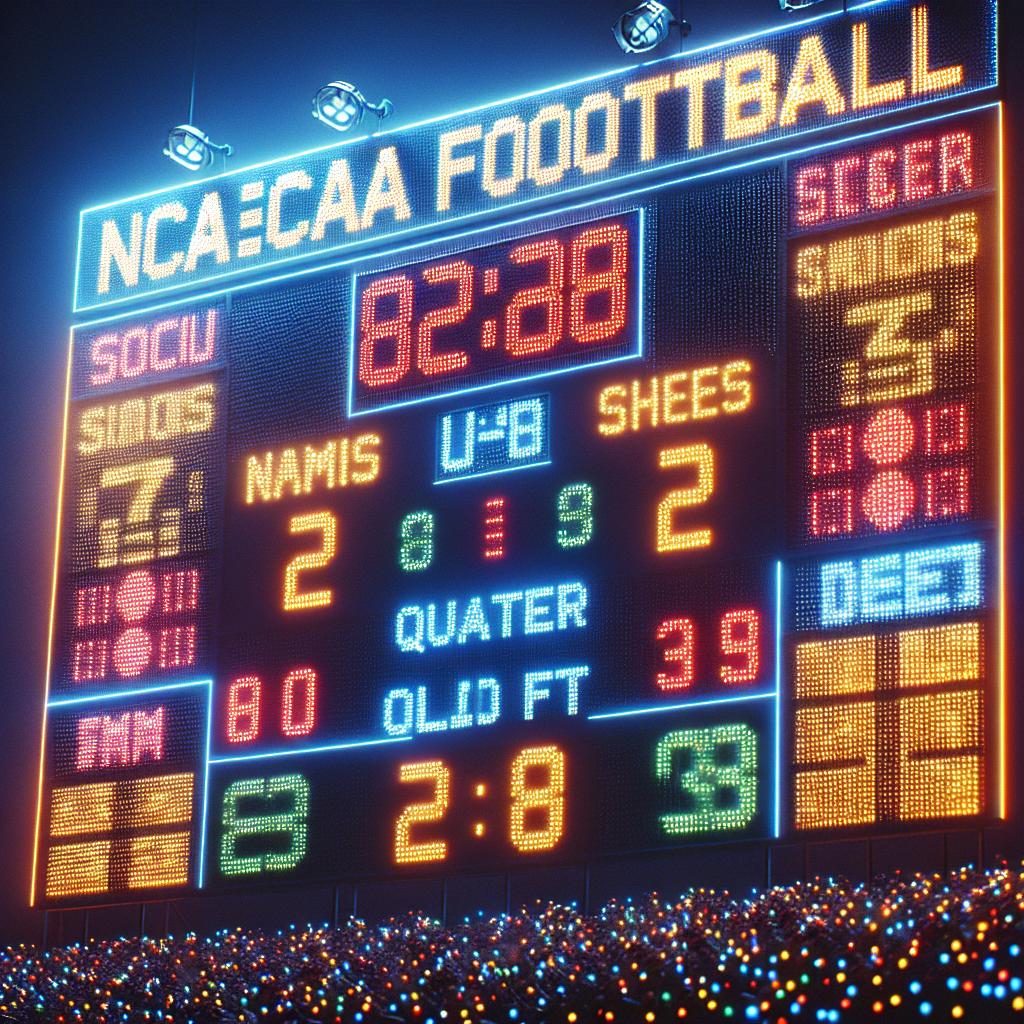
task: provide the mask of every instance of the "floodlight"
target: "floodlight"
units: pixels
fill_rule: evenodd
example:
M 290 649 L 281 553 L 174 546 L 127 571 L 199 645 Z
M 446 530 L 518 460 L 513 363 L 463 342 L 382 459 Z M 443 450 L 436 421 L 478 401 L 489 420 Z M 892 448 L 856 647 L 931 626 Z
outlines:
M 677 26 L 682 37 L 689 35 L 691 28 L 689 23 L 678 18 L 669 7 L 657 0 L 646 0 L 621 16 L 612 29 L 616 42 L 625 53 L 643 53 L 654 49 L 666 41 L 673 26 Z
M 342 81 L 334 81 L 320 88 L 313 99 L 313 117 L 337 131 L 346 131 L 357 126 L 366 112 L 375 113 L 381 121 L 393 113 L 393 103 L 385 97 L 379 104 L 371 104 L 353 84 Z
M 209 166 L 213 161 L 216 153 L 222 153 L 225 157 L 232 155 L 232 148 L 229 144 L 217 145 L 201 130 L 190 124 L 182 124 L 171 129 L 163 153 L 173 161 L 181 166 L 191 170 L 199 170 Z

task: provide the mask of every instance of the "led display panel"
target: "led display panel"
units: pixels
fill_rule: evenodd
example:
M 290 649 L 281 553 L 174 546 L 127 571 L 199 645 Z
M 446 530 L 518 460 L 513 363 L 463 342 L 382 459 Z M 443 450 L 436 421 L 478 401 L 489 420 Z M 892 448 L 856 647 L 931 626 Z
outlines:
M 645 77 L 574 85 L 536 109 L 530 96 L 478 131 L 462 114 L 447 126 L 436 174 L 423 169 L 435 128 L 418 126 L 283 169 L 240 180 L 245 238 L 224 217 L 228 176 L 195 203 L 191 187 L 84 215 L 79 306 L 135 303 L 73 327 L 33 902 L 62 906 L 325 880 L 381 879 L 581 862 L 709 844 L 763 844 L 844 830 L 872 835 L 998 819 L 1005 813 L 1001 264 L 1000 105 L 960 100 L 933 117 L 912 108 L 991 85 L 992 7 L 888 1 L 643 69 Z M 338 233 L 366 238 L 365 252 L 259 276 L 271 262 L 339 248 Z M 165 287 L 190 289 L 185 297 L 144 309 L 140 297 Z M 550 187 L 548 206 L 513 214 L 506 207 Z M 775 140 L 767 156 L 731 152 Z M 707 166 L 642 177 L 699 158 Z M 252 267 L 250 278 L 203 284 Z

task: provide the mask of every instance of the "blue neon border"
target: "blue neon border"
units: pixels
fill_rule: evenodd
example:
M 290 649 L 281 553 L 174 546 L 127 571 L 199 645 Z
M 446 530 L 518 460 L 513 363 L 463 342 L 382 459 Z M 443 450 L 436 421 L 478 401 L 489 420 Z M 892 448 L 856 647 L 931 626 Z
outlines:
M 371 260 L 380 266 L 352 274 L 350 299 L 347 380 L 345 415 L 349 419 L 483 391 L 592 369 L 624 361 L 643 358 L 646 313 L 644 283 L 647 258 L 645 252 L 645 207 L 638 206 L 588 218 L 584 217 L 559 226 L 558 230 L 581 226 L 597 221 L 638 214 L 636 263 L 634 268 L 637 299 L 635 350 L 601 359 L 527 373 L 519 376 L 506 377 L 467 387 L 456 387 L 447 391 L 416 395 L 399 401 L 357 410 L 353 408 L 356 367 L 356 319 L 357 285 L 360 277 L 388 270 L 397 270 L 421 262 L 414 258 L 401 264 L 392 265 L 381 256 Z M 550 219 L 551 214 L 538 214 L 516 221 L 502 222 L 469 232 L 469 236 L 489 234 L 517 224 Z M 502 244 L 527 238 L 544 231 L 538 231 L 454 250 L 441 258 L 475 251 L 491 244 Z M 411 252 L 430 250 L 461 235 L 453 235 L 408 247 Z M 587 209 L 604 205 L 609 200 L 598 200 L 576 209 Z
M 708 154 L 660 163 L 654 168 L 642 169 L 507 204 L 349 242 L 269 261 L 259 266 L 266 269 L 297 260 L 308 260 L 359 245 L 370 245 L 404 235 L 427 232 L 446 224 L 453 224 L 540 202 L 551 202 L 563 197 L 689 164 L 693 164 L 825 131 L 839 131 L 845 126 L 987 91 L 999 84 L 999 33 L 997 0 L 986 0 L 989 8 L 991 43 L 988 80 L 976 86 L 873 112 Z M 911 5 L 912 0 L 866 0 L 845 10 L 831 11 L 793 23 L 748 33 L 627 67 L 614 69 L 393 128 L 259 162 L 189 183 L 203 185 L 278 164 L 284 166 L 303 157 L 332 150 L 449 120 L 584 84 L 631 74 L 639 69 L 801 29 L 810 25 L 887 5 Z M 137 295 L 79 305 L 82 235 L 84 215 L 154 196 L 180 191 L 185 185 L 171 185 L 80 209 L 72 303 L 72 314 L 142 301 L 147 297 L 190 288 L 256 271 L 257 267 L 247 267 L 208 276 L 198 281 L 151 289 Z

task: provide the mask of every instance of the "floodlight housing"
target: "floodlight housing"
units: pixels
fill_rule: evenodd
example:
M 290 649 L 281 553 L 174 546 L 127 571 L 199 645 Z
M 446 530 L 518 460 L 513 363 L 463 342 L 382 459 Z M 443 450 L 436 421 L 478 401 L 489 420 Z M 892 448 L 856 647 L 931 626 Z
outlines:
M 655 49 L 667 40 L 672 27 L 676 26 L 683 37 L 689 35 L 691 28 L 688 22 L 682 20 L 665 4 L 656 0 L 643 0 L 645 1 L 623 14 L 612 28 L 613 35 L 621 49 L 627 53 L 643 53 Z
M 379 104 L 370 103 L 353 84 L 339 80 L 331 82 L 319 89 L 313 99 L 313 117 L 335 130 L 343 132 L 358 126 L 366 112 L 375 113 L 380 121 L 393 114 L 393 103 L 385 97 Z
M 216 153 L 222 153 L 225 157 L 231 155 L 234 149 L 228 144 L 219 145 L 213 142 L 201 129 L 189 124 L 183 124 L 173 127 L 168 134 L 167 143 L 162 153 L 179 165 L 193 171 L 197 171 L 207 167 L 213 162 Z

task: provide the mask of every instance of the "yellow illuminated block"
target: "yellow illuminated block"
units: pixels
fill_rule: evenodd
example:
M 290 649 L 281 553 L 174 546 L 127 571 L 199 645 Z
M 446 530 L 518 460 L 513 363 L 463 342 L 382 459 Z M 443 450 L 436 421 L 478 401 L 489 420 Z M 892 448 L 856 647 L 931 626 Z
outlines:
M 187 884 L 189 879 L 189 863 L 190 835 L 187 831 L 133 838 L 130 842 L 127 886 L 131 889 L 154 888 Z
M 99 892 L 108 889 L 110 840 L 63 844 L 51 847 L 48 853 L 46 877 L 46 896 L 52 898 Z
M 899 699 L 900 754 L 899 777 L 899 817 L 904 820 L 975 815 L 981 812 L 982 763 L 980 754 L 961 752 L 965 750 L 977 750 L 981 743 L 981 695 L 977 691 L 916 696 Z
M 796 665 L 794 689 L 796 698 L 821 697 L 840 694 L 869 693 L 875 689 L 875 637 L 863 636 L 803 643 L 796 646 Z
M 979 622 L 968 622 L 921 629 L 904 631 L 899 634 L 899 687 L 924 686 L 947 682 L 973 681 L 981 678 L 981 630 Z
M 113 823 L 113 811 L 116 783 L 106 782 L 56 788 L 52 791 L 51 802 L 50 836 L 63 836 L 111 831 Z
M 794 780 L 795 825 L 799 829 L 813 829 L 859 825 L 874 822 L 876 815 L 875 777 L 875 707 L 874 702 L 836 707 L 817 707 L 797 709 L 795 725 L 795 765 L 797 769 Z
M 52 793 L 50 835 L 58 836 L 107 832 L 114 830 L 115 805 L 119 805 L 123 823 L 119 821 L 118 827 L 137 829 L 188 821 L 192 815 L 194 774 L 190 773 L 55 788 Z
M 191 772 L 173 775 L 136 779 L 127 782 L 125 826 L 131 828 L 143 828 L 188 821 L 192 817 L 193 787 L 194 776 Z
M 124 451 L 141 444 L 171 440 L 189 435 L 210 432 L 214 423 L 216 388 L 211 382 L 198 385 L 160 392 L 141 398 L 130 398 L 123 401 L 92 406 L 83 410 L 79 416 L 77 450 L 80 455 L 87 456 L 102 452 Z

